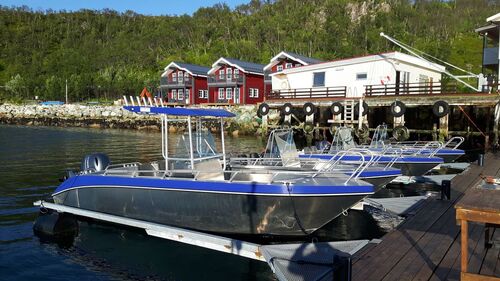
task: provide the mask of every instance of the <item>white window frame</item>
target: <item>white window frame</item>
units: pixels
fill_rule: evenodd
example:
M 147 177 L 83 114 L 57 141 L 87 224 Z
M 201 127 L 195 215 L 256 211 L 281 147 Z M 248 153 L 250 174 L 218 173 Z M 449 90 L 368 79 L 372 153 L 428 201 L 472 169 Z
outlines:
M 184 100 L 184 90 L 182 89 L 178 89 L 177 94 L 178 100 Z
M 224 88 L 218 88 L 218 99 L 220 100 L 224 100 L 225 95 L 224 90 Z
M 254 97 L 254 88 L 249 88 L 249 97 L 252 98 Z
M 286 69 L 292 68 L 293 66 L 293 64 L 291 63 L 286 63 L 285 66 Z
M 284 70 L 283 69 L 283 65 L 278 65 L 277 68 L 277 72 Z
M 232 90 L 234 89 L 230 88 L 226 88 L 226 100 L 231 100 L 233 97 L 233 92 Z
M 231 68 L 227 68 L 226 71 L 226 76 L 227 80 L 232 80 L 233 73 Z
M 368 78 L 367 72 L 358 72 L 360 73 L 356 73 L 356 80 L 359 81 L 363 80 L 367 80 Z M 366 77 L 362 78 L 358 77 L 361 75 L 363 75 Z
M 174 73 L 172 73 L 172 80 L 173 82 L 177 82 L 177 75 L 174 71 Z
M 198 93 L 199 98 L 204 98 L 204 90 L 199 90 Z
M 180 82 L 181 84 L 184 80 L 183 74 L 180 70 L 177 74 L 179 84 Z
M 172 89 L 171 93 L 172 91 L 172 100 L 177 100 L 177 90 L 176 89 Z
M 224 69 L 220 69 L 219 72 L 219 78 L 220 80 L 224 80 L 225 78 L 225 71 Z
M 208 90 L 204 90 L 204 98 L 207 99 L 208 99 Z
M 234 69 L 233 74 L 233 75 L 235 79 L 239 78 L 239 69 Z
M 258 98 L 259 96 L 259 90 L 260 89 L 256 88 L 254 90 L 254 98 Z

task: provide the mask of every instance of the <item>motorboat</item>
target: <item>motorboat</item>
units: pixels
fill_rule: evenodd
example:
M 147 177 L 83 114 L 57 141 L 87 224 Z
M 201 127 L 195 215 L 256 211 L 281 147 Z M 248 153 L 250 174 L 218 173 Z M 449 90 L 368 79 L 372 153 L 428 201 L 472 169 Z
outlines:
M 445 163 L 449 163 L 453 162 L 465 154 L 464 150 L 457 148 L 463 143 L 465 139 L 459 136 L 454 136 L 444 143 L 436 141 L 413 141 L 393 142 L 389 141 L 387 130 L 387 125 L 383 124 L 378 126 L 377 126 L 370 144 L 367 148 L 371 150 L 382 150 L 387 148 L 402 149 L 409 153 L 424 155 L 433 155 L 442 158 Z
M 308 235 L 340 215 L 365 197 L 374 193 L 374 186 L 360 179 L 354 174 L 349 175 L 322 170 L 283 169 L 279 170 L 257 169 L 233 170 L 227 165 L 228 161 L 224 143 L 224 118 L 234 117 L 233 113 L 220 109 L 179 108 L 143 103 L 136 106 L 131 98 L 132 106 L 127 102 L 123 109 L 139 114 L 158 115 L 161 121 L 161 143 L 162 159 L 148 163 L 138 163 L 111 164 L 108 157 L 102 154 L 93 154 L 85 157 L 80 171 L 68 173 L 68 177 L 52 194 L 54 203 L 117 216 L 210 233 L 260 236 L 299 236 Z M 169 141 L 169 125 L 180 124 L 187 127 L 186 133 L 176 135 L 178 142 Z M 212 132 L 216 128 L 220 133 L 220 149 L 218 149 Z
M 375 186 L 376 190 L 384 186 L 397 177 L 402 175 L 400 169 L 393 168 L 391 163 L 381 165 L 377 163 L 378 158 L 374 156 L 373 152 L 366 149 L 352 149 L 344 151 L 338 151 L 335 156 L 329 160 L 317 159 L 313 158 L 309 159 L 300 158 L 294 139 L 293 129 L 273 129 L 269 135 L 264 155 L 253 157 L 231 157 L 229 163 L 232 169 L 280 170 L 311 171 L 327 171 L 330 173 L 343 174 L 349 176 L 354 175 L 363 180 Z M 359 155 L 361 161 L 358 163 L 345 163 L 340 156 L 350 155 Z
M 326 160 L 339 159 L 346 163 L 359 164 L 361 161 L 372 160 L 370 157 L 373 157 L 376 162 L 382 165 L 392 165 L 392 167 L 400 169 L 402 174 L 406 176 L 422 176 L 435 167 L 444 162 L 442 158 L 434 156 L 434 153 L 424 154 L 400 148 L 387 147 L 379 149 L 372 149 L 355 144 L 352 134 L 352 128 L 346 127 L 339 127 L 336 131 L 331 145 L 319 150 L 312 149 L 304 150 L 300 157 L 305 159 L 309 159 L 313 158 Z M 373 155 L 371 156 L 362 157 L 356 154 L 346 154 L 342 155 L 336 154 L 340 151 L 350 149 L 367 149 L 373 152 Z

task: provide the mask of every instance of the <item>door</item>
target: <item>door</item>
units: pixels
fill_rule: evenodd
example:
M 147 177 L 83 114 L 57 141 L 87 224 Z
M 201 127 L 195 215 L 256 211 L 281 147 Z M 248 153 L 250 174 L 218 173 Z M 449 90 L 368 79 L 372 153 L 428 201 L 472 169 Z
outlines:
M 234 91 L 234 104 L 240 104 L 240 90 L 239 88 L 235 88 Z

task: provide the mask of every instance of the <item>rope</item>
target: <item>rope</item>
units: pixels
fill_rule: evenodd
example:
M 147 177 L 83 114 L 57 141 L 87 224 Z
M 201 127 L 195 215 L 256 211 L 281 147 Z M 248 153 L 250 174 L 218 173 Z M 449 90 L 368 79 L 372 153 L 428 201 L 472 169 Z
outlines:
M 464 110 L 459 104 L 458 107 L 464 114 L 467 118 L 474 126 L 482 135 L 484 137 L 486 137 L 485 133 L 480 130 L 479 128 L 471 118 Z

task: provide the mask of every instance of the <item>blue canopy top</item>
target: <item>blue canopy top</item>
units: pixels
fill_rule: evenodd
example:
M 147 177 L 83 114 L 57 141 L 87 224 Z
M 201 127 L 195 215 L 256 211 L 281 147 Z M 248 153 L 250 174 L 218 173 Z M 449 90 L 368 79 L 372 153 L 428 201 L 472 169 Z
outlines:
M 187 116 L 210 117 L 233 117 L 236 115 L 223 109 L 211 109 L 193 108 L 171 107 L 157 107 L 135 106 L 124 106 L 123 108 L 126 110 L 137 113 L 156 114 L 162 114 L 178 116 Z

